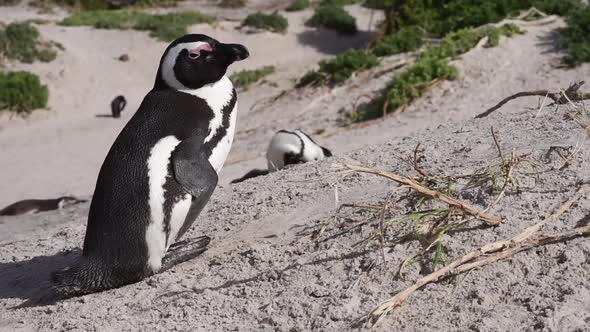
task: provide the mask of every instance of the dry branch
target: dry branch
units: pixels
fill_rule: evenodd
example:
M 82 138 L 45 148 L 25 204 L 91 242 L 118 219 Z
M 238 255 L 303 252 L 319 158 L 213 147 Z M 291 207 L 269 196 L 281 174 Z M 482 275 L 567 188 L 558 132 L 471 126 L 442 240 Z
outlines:
M 346 164 L 341 166 L 343 170 L 372 174 L 384 177 L 409 187 L 421 194 L 440 201 L 467 213 L 468 214 L 473 216 L 489 225 L 495 226 L 501 224 L 501 219 L 497 217 L 484 213 L 468 204 L 444 194 L 426 187 L 411 178 L 394 174 L 384 171 L 366 167 Z
M 557 219 L 569 209 L 581 196 L 588 189 L 585 187 L 580 187 L 572 197 L 559 208 L 549 215 L 542 221 L 526 229 L 509 240 L 500 241 L 488 244 L 473 251 L 461 257 L 444 267 L 420 279 L 413 285 L 402 291 L 380 305 L 369 314 L 369 318 L 374 322 L 374 325 L 378 324 L 384 317 L 396 307 L 400 305 L 414 292 L 427 284 L 435 282 L 443 278 L 466 272 L 474 268 L 489 264 L 496 261 L 509 257 L 523 250 L 576 236 L 590 234 L 590 226 L 582 227 L 567 231 L 551 234 L 539 236 L 529 240 L 530 237 L 541 229 L 544 225 Z M 478 260 L 481 256 L 496 253 Z
M 475 117 L 476 118 L 483 118 L 488 116 L 492 113 L 497 110 L 510 101 L 521 97 L 536 96 L 549 98 L 553 100 L 554 104 L 561 105 L 569 103 L 569 100 L 574 101 L 581 101 L 590 99 L 590 93 L 582 93 L 578 91 L 585 83 L 584 80 L 571 85 L 565 90 L 556 91 L 542 90 L 520 92 L 506 98 L 493 107 Z

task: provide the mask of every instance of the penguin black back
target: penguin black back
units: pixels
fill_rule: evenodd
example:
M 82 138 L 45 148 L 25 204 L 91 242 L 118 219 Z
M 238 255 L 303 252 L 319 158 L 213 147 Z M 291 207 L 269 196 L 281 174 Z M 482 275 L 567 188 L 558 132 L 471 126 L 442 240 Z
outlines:
M 217 174 L 223 165 L 232 142 L 236 115 L 236 93 L 225 73 L 231 63 L 248 57 L 248 52 L 243 46 L 235 44 L 223 44 L 205 35 L 186 35 L 171 43 L 162 56 L 154 87 L 146 96 L 140 106 L 114 142 L 100 170 L 90 208 L 82 256 L 76 264 L 52 275 L 59 292 L 65 296 L 91 293 L 135 282 L 169 267 L 166 262 L 179 262 L 194 256 L 196 251 L 183 251 L 183 257 L 174 257 L 175 252 L 168 250 L 190 227 L 208 201 L 217 183 Z

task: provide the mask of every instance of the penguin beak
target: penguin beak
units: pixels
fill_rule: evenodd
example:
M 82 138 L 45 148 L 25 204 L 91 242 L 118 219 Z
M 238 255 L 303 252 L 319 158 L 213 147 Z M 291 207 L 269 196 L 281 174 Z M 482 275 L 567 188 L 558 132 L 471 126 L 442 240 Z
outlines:
M 249 53 L 247 49 L 242 45 L 238 44 L 226 44 L 220 43 L 216 46 L 216 50 L 225 57 L 231 62 L 240 61 L 245 59 L 249 57 Z

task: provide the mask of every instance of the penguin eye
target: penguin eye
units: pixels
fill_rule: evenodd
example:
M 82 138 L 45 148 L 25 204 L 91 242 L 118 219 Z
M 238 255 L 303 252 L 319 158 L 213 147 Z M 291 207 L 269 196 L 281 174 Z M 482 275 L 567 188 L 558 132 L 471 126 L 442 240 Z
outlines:
M 194 59 L 193 60 L 198 58 L 199 56 L 199 54 L 197 53 L 189 53 L 188 55 L 190 59 Z

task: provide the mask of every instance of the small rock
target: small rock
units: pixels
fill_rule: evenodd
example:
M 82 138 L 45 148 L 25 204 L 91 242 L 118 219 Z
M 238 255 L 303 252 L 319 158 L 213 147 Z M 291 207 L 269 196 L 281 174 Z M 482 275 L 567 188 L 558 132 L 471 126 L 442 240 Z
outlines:
M 123 54 L 117 58 L 119 59 L 117 60 L 124 62 L 130 61 L 129 60 L 130 58 L 128 54 Z

